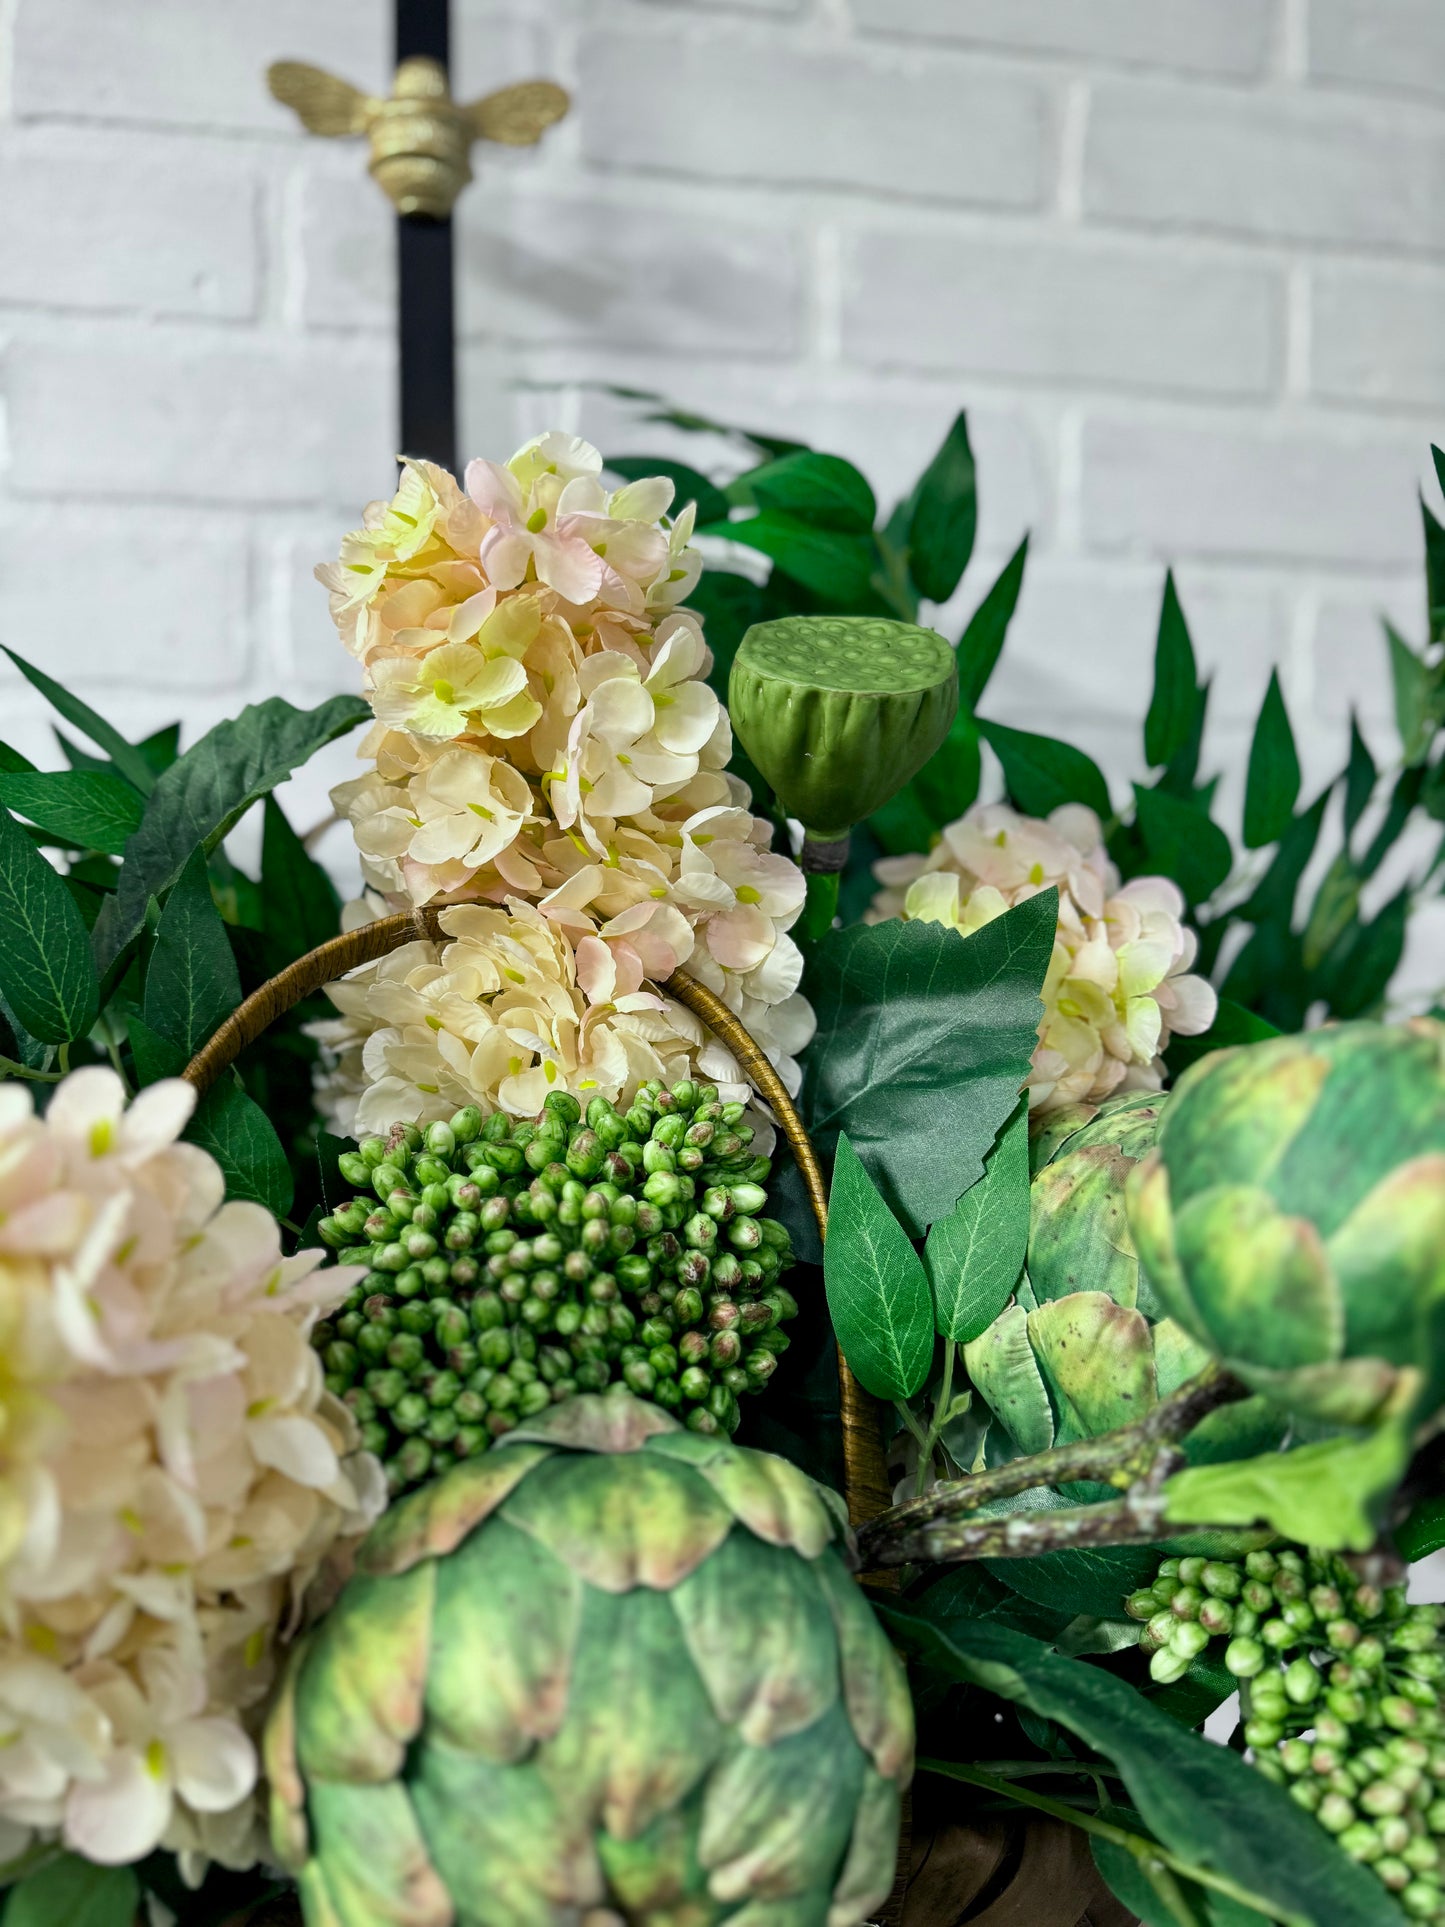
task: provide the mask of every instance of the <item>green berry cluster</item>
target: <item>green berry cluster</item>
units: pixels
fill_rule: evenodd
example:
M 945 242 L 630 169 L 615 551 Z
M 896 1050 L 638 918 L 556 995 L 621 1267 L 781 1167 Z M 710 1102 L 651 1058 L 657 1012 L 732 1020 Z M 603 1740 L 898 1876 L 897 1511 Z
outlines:
M 1140 1641 L 1156 1681 L 1177 1680 L 1214 1639 L 1225 1639 L 1224 1664 L 1240 1683 L 1244 1736 L 1258 1770 L 1288 1789 L 1354 1859 L 1369 1863 L 1412 1920 L 1445 1921 L 1445 1714 L 1440 1703 L 1445 1660 L 1440 1607 L 1407 1605 L 1404 1588 L 1366 1585 L 1334 1554 L 1285 1549 L 1252 1553 L 1242 1560 L 1165 1559 L 1149 1588 L 1129 1596 L 1125 1610 L 1145 1623 Z
M 538 1118 L 522 1121 L 468 1107 L 425 1129 L 402 1123 L 338 1159 L 346 1183 L 369 1188 L 320 1222 L 319 1233 L 343 1263 L 366 1265 L 367 1275 L 314 1334 L 330 1388 L 350 1406 L 396 1493 L 415 1486 L 454 1459 L 473 1457 L 522 1420 L 579 1391 L 623 1390 L 654 1401 L 703 1433 L 736 1429 L 740 1394 L 762 1390 L 789 1341 L 780 1328 L 798 1309 L 779 1277 L 793 1260 L 785 1228 L 764 1215 L 769 1159 L 753 1155 L 742 1103 L 721 1103 L 715 1086 L 646 1082 L 624 1114 L 599 1097 L 586 1110 L 567 1092 L 550 1093 Z

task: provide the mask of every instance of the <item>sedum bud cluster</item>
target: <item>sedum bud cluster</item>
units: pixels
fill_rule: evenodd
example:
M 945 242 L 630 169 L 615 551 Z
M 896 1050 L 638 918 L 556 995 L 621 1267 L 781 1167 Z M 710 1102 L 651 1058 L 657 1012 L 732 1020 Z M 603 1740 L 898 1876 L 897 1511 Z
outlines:
M 779 1278 L 793 1260 L 786 1229 L 763 1213 L 770 1160 L 753 1155 L 742 1103 L 720 1103 L 715 1086 L 645 1083 L 623 1114 L 599 1096 L 585 1110 L 568 1092 L 551 1092 L 536 1119 L 520 1121 L 468 1107 L 426 1128 L 401 1123 L 338 1160 L 345 1181 L 367 1189 L 320 1222 L 319 1233 L 343 1263 L 366 1265 L 368 1274 L 314 1334 L 330 1389 L 350 1407 L 396 1494 L 487 1447 L 521 1421 L 578 1392 L 626 1391 L 671 1410 L 695 1432 L 732 1433 L 739 1421 L 739 1396 L 763 1389 L 789 1342 L 781 1328 L 798 1310 Z
M 1285 1786 L 1354 1859 L 1369 1864 L 1412 1920 L 1445 1922 L 1445 1714 L 1440 1703 L 1445 1662 L 1441 1607 L 1407 1605 L 1404 1588 L 1363 1585 L 1342 1559 L 1329 1553 L 1285 1549 L 1252 1553 L 1242 1560 L 1165 1559 L 1151 1585 L 1125 1601 L 1129 1615 L 1145 1622 L 1140 1641 L 1157 1682 L 1177 1680 L 1214 1639 L 1225 1640 L 1224 1664 L 1240 1683 L 1244 1738 L 1259 1772 Z

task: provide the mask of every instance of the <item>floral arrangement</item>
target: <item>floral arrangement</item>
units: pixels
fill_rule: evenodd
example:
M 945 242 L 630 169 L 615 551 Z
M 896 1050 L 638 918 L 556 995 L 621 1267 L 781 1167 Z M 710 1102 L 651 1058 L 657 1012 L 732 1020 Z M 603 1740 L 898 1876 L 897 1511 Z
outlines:
M 1422 876 L 1372 914 L 1359 907 L 1410 821 L 1440 811 L 1445 539 L 1427 520 L 1431 640 L 1397 656 L 1403 749 L 1386 795 L 1356 733 L 1330 876 L 1298 903 L 1327 803 L 1299 807 L 1299 763 L 1276 684 L 1255 733 L 1238 860 L 1198 773 L 1205 706 L 1177 597 L 1166 595 L 1142 782 L 1123 809 L 1082 753 L 977 714 L 1018 591 L 1019 556 L 952 646 L 916 618 L 959 585 L 972 542 L 976 484 L 963 422 L 888 519 L 850 463 L 787 443 L 726 481 L 548 434 L 457 479 L 416 461 L 320 574 L 365 691 L 304 712 L 274 698 L 183 748 L 173 730 L 133 744 L 37 666 L 18 664 L 93 747 L 44 772 L 0 747 L 0 1870 L 7 1926 L 462 1927 L 472 1921 L 923 1923 L 930 1905 L 1042 1920 L 1061 1894 L 1091 1919 L 1355 1927 L 1445 1918 L 1445 1709 L 1439 1611 L 1407 1597 L 1408 1566 L 1445 1543 L 1437 1438 L 1445 1397 L 1445 1034 L 1439 1010 L 1387 1021 L 1383 1001 Z M 336 790 L 365 891 L 347 908 L 270 792 L 315 749 L 362 724 L 360 776 Z M 225 837 L 253 806 L 265 812 L 259 876 L 228 857 Z M 278 1016 L 279 986 L 316 986 L 339 930 L 355 964 Z M 1200 1731 L 1240 1695 L 1231 1747 Z M 897 1863 L 914 1753 L 912 1859 Z M 744 577 L 723 543 L 767 558 Z

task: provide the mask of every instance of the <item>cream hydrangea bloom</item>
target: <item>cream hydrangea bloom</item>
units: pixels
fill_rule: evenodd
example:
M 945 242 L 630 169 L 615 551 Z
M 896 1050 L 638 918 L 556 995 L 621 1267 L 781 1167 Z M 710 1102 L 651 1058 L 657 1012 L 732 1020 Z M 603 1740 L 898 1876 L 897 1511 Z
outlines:
M 700 574 L 691 507 L 669 521 L 674 485 L 660 476 L 606 490 L 599 452 L 572 436 L 548 434 L 529 442 L 508 464 L 471 463 L 464 492 L 444 470 L 411 462 L 391 504 L 373 504 L 336 563 L 320 569 L 343 640 L 362 663 L 377 724 L 360 745 L 367 772 L 333 791 L 334 806 L 352 824 L 366 885 L 392 910 L 441 903 L 533 903 L 572 949 L 571 977 L 593 1004 L 615 1005 L 614 996 L 590 995 L 602 965 L 582 966 L 581 945 L 609 951 L 618 995 L 632 998 L 686 964 L 740 1015 L 795 1088 L 795 1055 L 812 1033 L 812 1015 L 798 991 L 802 959 L 786 934 L 804 904 L 804 879 L 790 859 L 771 854 L 769 825 L 751 814 L 746 787 L 725 773 L 732 747 L 728 716 L 705 679 L 711 660 L 696 616 L 680 606 Z M 328 1089 L 367 1075 L 343 1027 L 333 1029 Z M 585 1037 L 613 1038 L 618 1011 L 587 1021 Z
M 1172 1036 L 1206 1032 L 1214 1020 L 1218 997 L 1205 979 L 1191 974 L 1198 938 L 1183 922 L 1185 906 L 1181 893 L 1168 878 L 1138 878 L 1122 886 L 1104 847 L 1098 818 L 1082 805 L 1063 806 L 1044 821 L 1023 817 L 1004 804 L 977 805 L 947 828 L 929 856 L 884 859 L 874 869 L 883 886 L 868 915 L 871 922 L 893 915 L 945 924 L 968 935 L 1041 889 L 1058 888 L 1060 920 L 1042 993 L 1044 1007 L 1029 1085 L 1031 1106 L 1039 1114 L 1079 1102 L 1097 1103 L 1115 1090 L 1160 1088 L 1163 1076 L 1161 1053 Z
M 224 1203 L 221 1171 L 206 1153 L 176 1141 L 194 1106 L 194 1091 L 181 1081 L 152 1086 L 127 1107 L 118 1077 L 91 1067 L 61 1081 L 42 1120 L 22 1087 L 0 1084 L 0 1370 L 6 1422 L 0 1444 L 0 1852 L 13 1853 L 38 1834 L 108 1865 L 138 1860 L 163 1843 L 194 1870 L 211 1854 L 243 1867 L 261 1853 L 254 1736 L 272 1674 L 277 1643 L 300 1610 L 304 1592 L 338 1542 L 364 1530 L 384 1503 L 385 1484 L 344 1406 L 325 1392 L 309 1329 L 360 1274 L 318 1269 L 322 1251 L 283 1258 L 275 1221 L 256 1204 Z
M 466 1103 L 519 1116 L 536 1114 L 551 1089 L 568 1090 L 585 1104 L 594 1095 L 626 1104 L 644 1080 L 702 1077 L 731 1097 L 747 1098 L 747 1087 L 731 1057 L 683 1007 L 642 985 L 641 969 L 622 975 L 613 952 L 597 936 L 584 936 L 574 949 L 565 932 L 533 907 L 519 901 L 502 908 L 466 904 L 441 913 L 447 944 L 416 941 L 353 971 L 326 991 L 340 1015 L 312 1027 L 323 1046 L 327 1069 L 320 1097 L 332 1128 L 349 1137 L 379 1132 L 402 1120 L 424 1123 L 444 1119 Z

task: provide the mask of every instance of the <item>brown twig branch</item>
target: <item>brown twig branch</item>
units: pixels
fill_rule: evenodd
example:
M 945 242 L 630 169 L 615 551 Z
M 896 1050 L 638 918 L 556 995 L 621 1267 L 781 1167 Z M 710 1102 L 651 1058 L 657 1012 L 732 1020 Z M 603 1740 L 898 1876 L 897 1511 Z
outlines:
M 929 1493 L 894 1507 L 869 1523 L 859 1535 L 859 1557 L 864 1569 L 992 1556 L 1017 1556 L 1084 1545 L 1147 1543 L 1158 1536 L 1164 1513 L 1158 1489 L 1183 1461 L 1176 1445 L 1212 1410 L 1248 1395 L 1245 1387 L 1213 1364 L 1133 1424 L 1101 1436 L 1024 1457 L 998 1468 L 934 1487 Z M 983 1520 L 964 1516 L 1030 1489 L 1089 1480 L 1112 1485 L 1126 1493 L 1120 1501 L 1048 1513 L 1023 1513 Z

